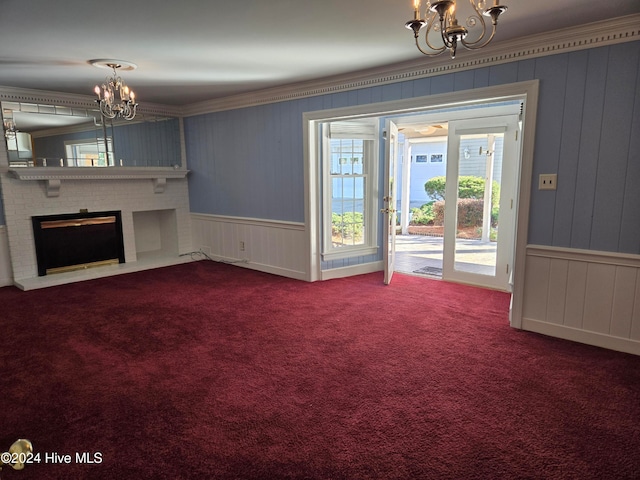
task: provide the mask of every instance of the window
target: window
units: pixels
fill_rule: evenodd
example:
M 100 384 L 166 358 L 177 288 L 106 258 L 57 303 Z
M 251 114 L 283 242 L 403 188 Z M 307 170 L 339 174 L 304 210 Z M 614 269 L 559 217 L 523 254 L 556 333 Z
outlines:
M 325 143 L 324 170 L 324 234 L 323 259 L 328 260 L 368 254 L 377 252 L 376 240 L 377 236 L 377 199 L 374 191 L 377 184 L 377 124 L 371 121 L 364 122 L 360 119 L 359 123 L 351 122 L 334 122 L 326 125 L 327 134 Z
M 112 155 L 107 156 L 105 149 L 105 142 L 103 137 L 96 140 L 74 140 L 65 142 L 65 146 L 67 166 L 83 167 L 114 166 Z M 108 136 L 107 140 L 109 152 L 113 152 L 112 138 Z

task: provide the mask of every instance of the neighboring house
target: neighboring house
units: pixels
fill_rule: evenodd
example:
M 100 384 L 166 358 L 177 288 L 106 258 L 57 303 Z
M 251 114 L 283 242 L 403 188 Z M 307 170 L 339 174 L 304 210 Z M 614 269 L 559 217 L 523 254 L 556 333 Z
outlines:
M 447 150 L 446 140 L 438 139 L 437 141 L 416 143 L 412 148 L 409 182 L 409 188 L 410 208 L 415 208 L 435 199 L 429 197 L 425 190 L 425 184 L 429 179 L 440 176 L 446 176 Z M 460 148 L 463 152 L 459 175 L 485 177 L 485 164 L 486 154 L 480 154 L 481 143 L 469 140 L 462 143 Z M 502 162 L 501 148 L 499 146 L 501 139 L 497 139 L 497 149 L 498 154 L 494 156 L 493 169 L 493 179 L 499 183 L 501 178 Z M 399 171 L 399 183 L 404 182 L 401 165 L 406 161 L 401 155 Z M 399 193 L 397 202 L 401 202 L 402 197 Z
M 117 207 L 133 202 L 153 202 L 153 212 L 177 211 L 177 242 L 179 253 L 202 249 L 219 258 L 250 258 L 249 267 L 301 279 L 312 280 L 381 269 L 382 251 L 322 261 L 316 257 L 318 244 L 307 240 L 318 226 L 309 222 L 305 208 L 309 186 L 317 173 L 307 170 L 303 116 L 310 112 L 441 95 L 531 81 L 539 81 L 535 138 L 529 184 L 521 187 L 531 192 L 524 200 L 528 206 L 528 238 L 520 239 L 523 277 L 516 289 L 517 327 L 640 354 L 640 189 L 640 177 L 640 49 L 636 34 L 592 38 L 578 29 L 576 40 L 541 45 L 475 64 L 431 72 L 425 60 L 425 70 L 398 74 L 395 82 L 383 71 L 384 84 L 373 81 L 350 82 L 344 90 L 336 88 L 305 90 L 305 85 L 293 86 L 289 97 L 272 94 L 239 96 L 233 102 L 213 101 L 187 109 L 183 120 L 188 179 L 167 180 L 164 193 L 153 193 L 152 184 L 112 181 L 118 192 Z M 44 198 L 42 186 L 2 173 L 3 207 L 0 211 L 0 224 L 25 203 Z M 98 179 L 86 190 L 77 180 L 61 180 L 60 198 L 65 199 L 76 185 L 83 200 L 69 203 L 81 208 L 91 200 L 88 192 L 103 189 Z M 557 191 L 546 191 L 536 188 L 539 174 L 558 173 Z M 0 236 L 0 260 L 7 271 L 7 241 L 14 234 L 8 221 Z M 426 163 L 424 176 L 441 151 L 424 151 L 428 161 L 415 163 Z M 30 256 L 12 256 L 14 273 Z M 136 237 L 124 239 L 134 258 Z M 16 198 L 13 192 L 28 185 L 29 193 Z M 149 223 L 150 218 L 139 218 L 137 224 Z M 110 202 L 107 193 L 102 202 Z

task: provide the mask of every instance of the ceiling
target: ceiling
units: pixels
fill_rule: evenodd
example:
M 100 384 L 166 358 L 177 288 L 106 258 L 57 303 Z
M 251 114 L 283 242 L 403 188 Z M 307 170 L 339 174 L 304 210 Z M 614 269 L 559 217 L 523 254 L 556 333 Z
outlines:
M 138 101 L 170 105 L 189 104 L 235 94 L 413 60 L 422 57 L 414 46 L 412 33 L 404 28 L 405 21 L 412 19 L 412 0 L 226 0 L 163 2 L 150 0 L 95 2 L 84 0 L 2 0 L 0 16 L 0 85 L 90 95 L 95 84 L 102 83 L 108 71 L 89 65 L 90 59 L 118 59 L 137 64 L 136 70 L 122 72 L 122 76 L 136 93 Z M 640 12 L 640 0 L 606 0 L 608 16 L 603 18 L 603 2 L 591 0 L 501 0 L 509 9 L 501 18 L 494 44 L 507 42 L 514 38 Z M 460 48 L 459 59 L 466 53 Z M 464 12 L 461 3 L 457 12 Z

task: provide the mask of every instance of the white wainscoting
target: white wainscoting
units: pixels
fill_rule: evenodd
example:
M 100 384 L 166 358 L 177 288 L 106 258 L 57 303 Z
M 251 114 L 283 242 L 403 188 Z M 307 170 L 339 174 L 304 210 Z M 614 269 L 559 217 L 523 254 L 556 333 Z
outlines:
M 8 238 L 6 226 L 0 224 L 0 287 L 4 286 L 13 285 L 13 280 Z
M 303 280 L 308 280 L 309 256 L 305 227 L 303 223 L 201 214 L 194 213 L 192 217 L 192 244 L 195 250 L 200 250 L 214 260 L 238 263 L 238 266 Z
M 640 256 L 614 253 L 529 245 L 527 249 L 522 329 L 625 352 L 640 355 Z

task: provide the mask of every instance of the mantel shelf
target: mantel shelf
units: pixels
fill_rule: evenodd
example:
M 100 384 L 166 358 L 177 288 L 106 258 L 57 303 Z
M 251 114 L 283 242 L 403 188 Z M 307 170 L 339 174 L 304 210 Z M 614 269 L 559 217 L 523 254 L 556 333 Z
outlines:
M 62 180 L 113 180 L 152 179 L 155 193 L 163 193 L 165 188 L 167 179 L 179 179 L 184 178 L 188 175 L 189 171 L 185 169 L 177 169 L 170 167 L 70 167 L 27 167 L 9 169 L 9 174 L 17 179 L 27 181 L 37 181 L 42 180 L 46 182 L 47 196 L 52 197 L 58 197 Z

